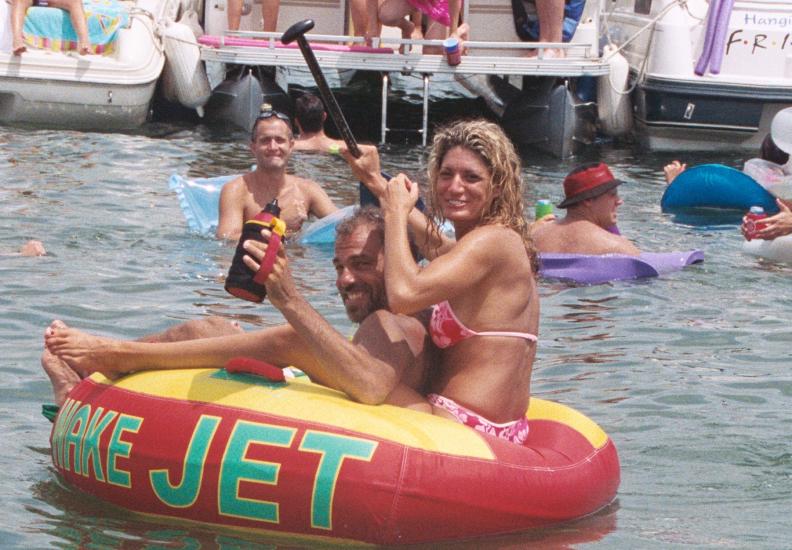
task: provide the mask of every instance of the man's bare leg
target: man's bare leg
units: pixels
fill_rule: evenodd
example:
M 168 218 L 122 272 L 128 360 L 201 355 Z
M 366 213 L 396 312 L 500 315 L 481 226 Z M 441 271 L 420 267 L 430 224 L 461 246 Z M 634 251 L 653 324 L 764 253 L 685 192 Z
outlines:
M 163 332 L 142 337 L 137 341 L 144 342 L 174 342 L 234 334 L 244 332 L 239 325 L 218 317 L 214 316 L 199 320 L 193 320 L 170 327 Z M 55 355 L 45 348 L 41 358 L 42 367 L 49 377 L 52 385 L 55 402 L 59 407 L 64 402 L 67 394 L 82 379 L 81 375 L 65 361 Z M 97 356 L 101 357 L 101 349 L 111 349 L 114 340 L 91 336 L 84 333 L 78 333 L 88 338 L 83 340 L 87 350 L 96 345 Z M 45 332 L 45 340 L 52 337 L 56 330 L 66 331 L 70 330 L 63 322 L 55 320 Z M 83 363 L 79 360 L 78 365 Z
M 263 0 L 262 6 L 263 30 L 265 32 L 275 32 L 277 28 L 278 16 L 279 14 L 280 0 Z
M 11 23 L 13 39 L 13 55 L 20 55 L 26 51 L 23 34 L 23 29 L 24 21 L 27 9 L 32 5 L 32 0 L 13 0 L 11 8 Z
M 564 0 L 536 0 L 537 15 L 539 20 L 539 42 L 562 42 L 562 38 L 564 14 Z M 562 58 L 566 57 L 566 49 L 550 48 L 543 51 L 543 58 Z M 529 57 L 538 56 L 539 50 L 529 50 Z

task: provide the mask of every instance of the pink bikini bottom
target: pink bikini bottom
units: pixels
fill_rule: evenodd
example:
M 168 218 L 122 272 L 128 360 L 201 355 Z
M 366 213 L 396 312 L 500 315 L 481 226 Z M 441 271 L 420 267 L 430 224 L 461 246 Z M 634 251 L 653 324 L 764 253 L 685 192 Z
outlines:
M 524 444 L 527 439 L 529 431 L 528 421 L 524 417 L 515 421 L 499 424 L 493 423 L 474 412 L 441 395 L 432 393 L 427 395 L 427 399 L 432 405 L 443 409 L 451 414 L 461 423 L 478 431 L 492 435 L 519 445 Z

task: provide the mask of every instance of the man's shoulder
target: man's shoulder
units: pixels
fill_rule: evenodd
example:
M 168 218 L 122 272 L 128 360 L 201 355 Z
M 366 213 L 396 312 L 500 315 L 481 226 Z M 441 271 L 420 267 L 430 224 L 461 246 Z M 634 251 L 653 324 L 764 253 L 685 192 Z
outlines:
M 242 190 L 246 189 L 247 183 L 246 179 L 250 173 L 245 173 L 237 176 L 223 185 L 221 192 L 230 193 L 237 193 Z
M 425 333 L 428 325 L 429 314 L 429 310 L 410 315 L 395 313 L 385 309 L 380 309 L 373 312 L 362 321 L 361 328 L 364 324 L 379 325 L 386 329 L 398 329 L 405 333 Z

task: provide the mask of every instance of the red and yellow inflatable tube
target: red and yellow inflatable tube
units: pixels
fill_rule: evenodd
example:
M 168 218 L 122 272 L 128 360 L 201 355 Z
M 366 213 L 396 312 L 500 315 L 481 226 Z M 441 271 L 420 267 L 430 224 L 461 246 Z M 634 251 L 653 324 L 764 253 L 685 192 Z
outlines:
M 302 378 L 276 383 L 251 375 L 228 373 L 222 369 L 139 372 L 114 382 L 96 374 L 74 387 L 53 425 L 51 440 L 53 464 L 69 484 L 108 502 L 136 512 L 226 526 L 344 542 L 396 544 L 449 540 L 520 531 L 591 514 L 614 500 L 620 479 L 619 462 L 613 442 L 593 421 L 568 406 L 533 398 L 527 414 L 531 425 L 528 446 L 519 446 L 485 435 L 448 420 L 390 406 L 365 406 Z

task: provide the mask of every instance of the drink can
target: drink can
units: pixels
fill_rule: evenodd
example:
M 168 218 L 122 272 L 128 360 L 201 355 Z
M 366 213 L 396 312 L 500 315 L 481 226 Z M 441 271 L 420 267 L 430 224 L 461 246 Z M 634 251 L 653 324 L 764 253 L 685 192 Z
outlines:
M 552 214 L 554 209 L 552 204 L 549 200 L 541 199 L 536 202 L 535 209 L 535 219 L 537 220 L 549 214 Z
M 443 45 L 448 65 L 453 66 L 458 65 L 461 61 L 461 54 L 459 40 L 454 37 L 450 37 L 444 40 Z
M 767 215 L 762 207 L 758 206 L 752 206 L 745 217 L 745 233 L 746 239 L 750 241 L 756 236 L 756 232 L 766 227 L 765 223 L 759 221 L 767 217 Z

